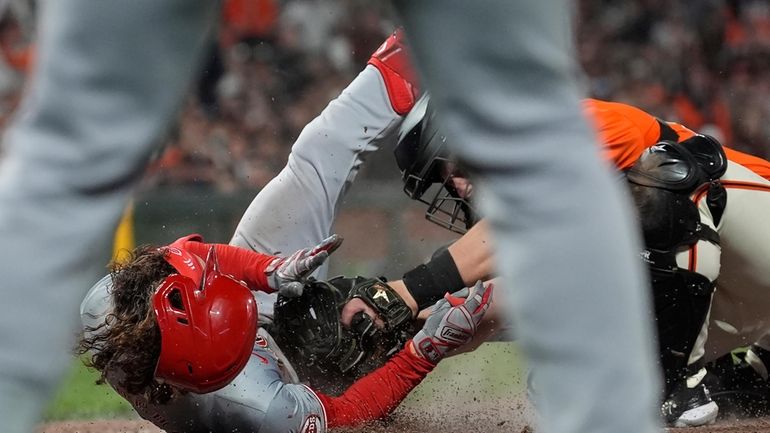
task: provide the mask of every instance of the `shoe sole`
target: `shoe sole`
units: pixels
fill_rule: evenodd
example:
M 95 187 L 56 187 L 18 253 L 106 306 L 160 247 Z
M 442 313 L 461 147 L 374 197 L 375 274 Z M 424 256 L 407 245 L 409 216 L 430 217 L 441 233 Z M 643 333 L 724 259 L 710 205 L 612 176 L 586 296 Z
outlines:
M 674 423 L 674 427 L 680 428 L 683 427 L 694 427 L 712 424 L 714 423 L 718 415 L 719 409 L 718 405 L 713 401 L 705 405 L 684 412 Z

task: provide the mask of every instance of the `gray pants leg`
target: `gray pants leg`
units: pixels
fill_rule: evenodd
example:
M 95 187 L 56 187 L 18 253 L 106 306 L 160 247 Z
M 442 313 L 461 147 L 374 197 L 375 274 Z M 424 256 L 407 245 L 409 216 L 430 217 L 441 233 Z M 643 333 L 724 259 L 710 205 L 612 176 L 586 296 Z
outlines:
M 510 296 L 508 306 L 522 346 L 530 362 L 541 398 L 536 402 L 541 412 L 542 431 L 554 433 L 589 432 L 593 433 L 652 432 L 658 428 L 656 403 L 659 380 L 653 365 L 650 311 L 646 281 L 636 255 L 639 243 L 633 229 L 630 209 L 598 157 L 597 146 L 579 110 L 579 94 L 573 74 L 576 70 L 569 46 L 569 12 L 564 0 L 487 0 L 406 0 L 398 1 L 420 67 L 461 157 L 479 177 L 483 212 L 489 217 L 495 234 L 498 266 Z
M 14 125 L 6 136 L 8 150 L 0 170 L 0 277 L 0 419 L 5 433 L 29 433 L 62 372 L 70 365 L 79 303 L 109 258 L 112 235 L 132 189 L 179 103 L 196 68 L 197 58 L 215 14 L 218 3 L 198 0 L 51 0 L 42 3 L 37 62 L 33 78 Z
M 305 127 L 295 143 L 284 169 L 262 189 L 249 206 L 238 225 L 231 244 L 263 252 L 289 254 L 299 249 L 314 245 L 329 235 L 337 212 L 340 199 L 354 180 L 367 155 L 383 147 L 394 145 L 397 131 L 402 119 L 391 107 L 381 75 L 373 66 L 367 66 L 341 94 L 338 98 L 330 102 L 323 112 Z M 318 278 L 324 278 L 325 268 L 319 271 Z

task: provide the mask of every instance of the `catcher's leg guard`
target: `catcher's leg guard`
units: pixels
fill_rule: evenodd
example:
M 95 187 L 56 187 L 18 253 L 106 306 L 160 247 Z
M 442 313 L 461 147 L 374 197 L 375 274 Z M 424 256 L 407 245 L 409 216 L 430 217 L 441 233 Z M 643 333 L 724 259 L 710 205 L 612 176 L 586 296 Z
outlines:
M 654 304 L 658 337 L 660 361 L 665 380 L 665 395 L 669 395 L 679 383 L 685 381 L 688 376 L 688 359 L 708 314 L 715 286 L 708 278 L 696 273 L 679 269 L 673 272 L 666 272 L 653 270 L 652 275 Z

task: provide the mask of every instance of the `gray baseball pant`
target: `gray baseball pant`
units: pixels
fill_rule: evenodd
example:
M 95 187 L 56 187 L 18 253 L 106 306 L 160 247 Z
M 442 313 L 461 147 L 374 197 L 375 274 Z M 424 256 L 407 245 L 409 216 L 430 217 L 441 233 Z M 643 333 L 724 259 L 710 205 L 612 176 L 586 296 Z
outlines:
M 473 170 L 482 186 L 482 211 L 490 220 L 495 234 L 498 268 L 508 287 L 508 306 L 518 338 L 530 362 L 537 387 L 542 391 L 536 405 L 540 410 L 542 431 L 553 433 L 648 433 L 658 430 L 657 402 L 660 380 L 654 367 L 651 312 L 645 275 L 636 256 L 640 244 L 630 209 L 598 155 L 598 146 L 579 110 L 580 94 L 574 74 L 577 70 L 570 46 L 569 9 L 565 0 L 397 0 L 419 65 L 461 159 Z
M 5 433 L 30 433 L 63 371 L 68 367 L 78 321 L 78 305 L 109 257 L 112 235 L 132 190 L 179 104 L 197 67 L 197 58 L 216 15 L 218 3 L 199 0 L 49 0 L 41 3 L 37 59 L 34 74 L 14 123 L 5 138 L 8 150 L 0 167 L 0 300 L 0 418 Z

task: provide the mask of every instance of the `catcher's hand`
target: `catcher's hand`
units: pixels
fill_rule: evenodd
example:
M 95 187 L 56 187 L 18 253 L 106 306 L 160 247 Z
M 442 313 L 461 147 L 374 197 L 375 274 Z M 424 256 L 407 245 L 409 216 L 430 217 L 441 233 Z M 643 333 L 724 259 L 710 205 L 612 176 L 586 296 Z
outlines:
M 296 297 L 301 295 L 307 278 L 319 267 L 323 264 L 330 254 L 334 252 L 341 244 L 343 239 L 335 233 L 313 248 L 307 248 L 299 250 L 287 257 L 278 257 L 266 267 L 265 273 L 268 278 L 268 283 L 271 288 L 278 291 L 282 295 L 289 297 Z
M 343 326 L 354 329 L 375 327 L 386 332 L 405 329 L 412 321 L 412 311 L 396 290 L 383 280 L 378 278 L 366 278 L 361 276 L 353 278 L 337 277 L 328 281 L 346 295 L 346 300 L 341 312 L 340 319 Z
M 430 315 L 421 330 L 413 337 L 412 342 L 415 352 L 433 364 L 437 363 L 451 350 L 461 346 L 471 340 L 475 333 L 478 325 L 486 312 L 492 300 L 493 285 L 489 283 L 485 285 L 480 280 L 465 298 L 455 296 L 468 293 L 467 288 L 453 295 L 446 294 L 444 298 L 435 304 Z

